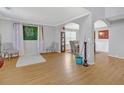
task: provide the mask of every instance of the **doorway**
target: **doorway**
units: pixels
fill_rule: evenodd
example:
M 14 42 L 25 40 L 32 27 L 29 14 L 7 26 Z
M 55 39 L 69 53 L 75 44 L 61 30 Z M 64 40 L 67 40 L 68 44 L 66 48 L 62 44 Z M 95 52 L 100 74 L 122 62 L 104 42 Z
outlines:
M 65 37 L 66 35 L 65 39 L 66 37 L 66 45 L 65 43 L 66 47 L 66 52 L 71 52 L 70 41 L 76 41 L 76 31 L 65 31 Z
M 107 24 L 103 21 L 101 20 L 97 20 L 94 24 L 94 30 L 95 28 L 94 37 L 94 47 L 95 45 L 94 49 L 95 53 L 98 53 L 103 52 L 108 53 L 109 51 L 109 30 Z
M 71 41 L 77 41 L 77 33 L 79 30 L 79 24 L 75 23 L 69 23 L 64 26 L 65 38 L 65 52 L 71 52 L 70 40 Z

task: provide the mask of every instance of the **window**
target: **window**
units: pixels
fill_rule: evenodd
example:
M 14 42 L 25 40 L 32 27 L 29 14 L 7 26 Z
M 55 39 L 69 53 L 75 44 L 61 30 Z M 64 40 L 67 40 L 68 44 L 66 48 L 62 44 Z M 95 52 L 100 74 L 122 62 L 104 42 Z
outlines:
M 65 31 L 66 35 L 66 51 L 70 51 L 70 41 L 76 40 L 76 31 Z

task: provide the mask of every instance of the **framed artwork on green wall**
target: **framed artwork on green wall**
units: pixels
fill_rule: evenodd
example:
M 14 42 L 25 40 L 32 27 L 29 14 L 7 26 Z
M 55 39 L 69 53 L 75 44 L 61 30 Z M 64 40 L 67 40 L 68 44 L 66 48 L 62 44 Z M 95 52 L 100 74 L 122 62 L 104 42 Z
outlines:
M 30 26 L 23 26 L 23 39 L 26 40 L 37 40 L 38 34 L 38 27 Z

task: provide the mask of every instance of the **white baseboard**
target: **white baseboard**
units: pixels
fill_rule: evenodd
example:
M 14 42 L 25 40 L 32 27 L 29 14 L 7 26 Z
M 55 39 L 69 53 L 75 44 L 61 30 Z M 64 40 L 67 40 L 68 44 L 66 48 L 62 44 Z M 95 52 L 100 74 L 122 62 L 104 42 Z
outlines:
M 117 58 L 122 59 L 124 59 L 124 57 L 114 56 L 116 55 L 111 55 L 109 54 L 108 56 Z

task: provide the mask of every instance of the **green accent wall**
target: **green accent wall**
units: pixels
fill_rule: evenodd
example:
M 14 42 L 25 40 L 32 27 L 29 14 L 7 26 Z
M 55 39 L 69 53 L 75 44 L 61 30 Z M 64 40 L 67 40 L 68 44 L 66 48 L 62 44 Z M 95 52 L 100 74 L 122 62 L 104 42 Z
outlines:
M 23 39 L 26 40 L 37 40 L 38 34 L 38 27 L 30 26 L 23 26 Z

